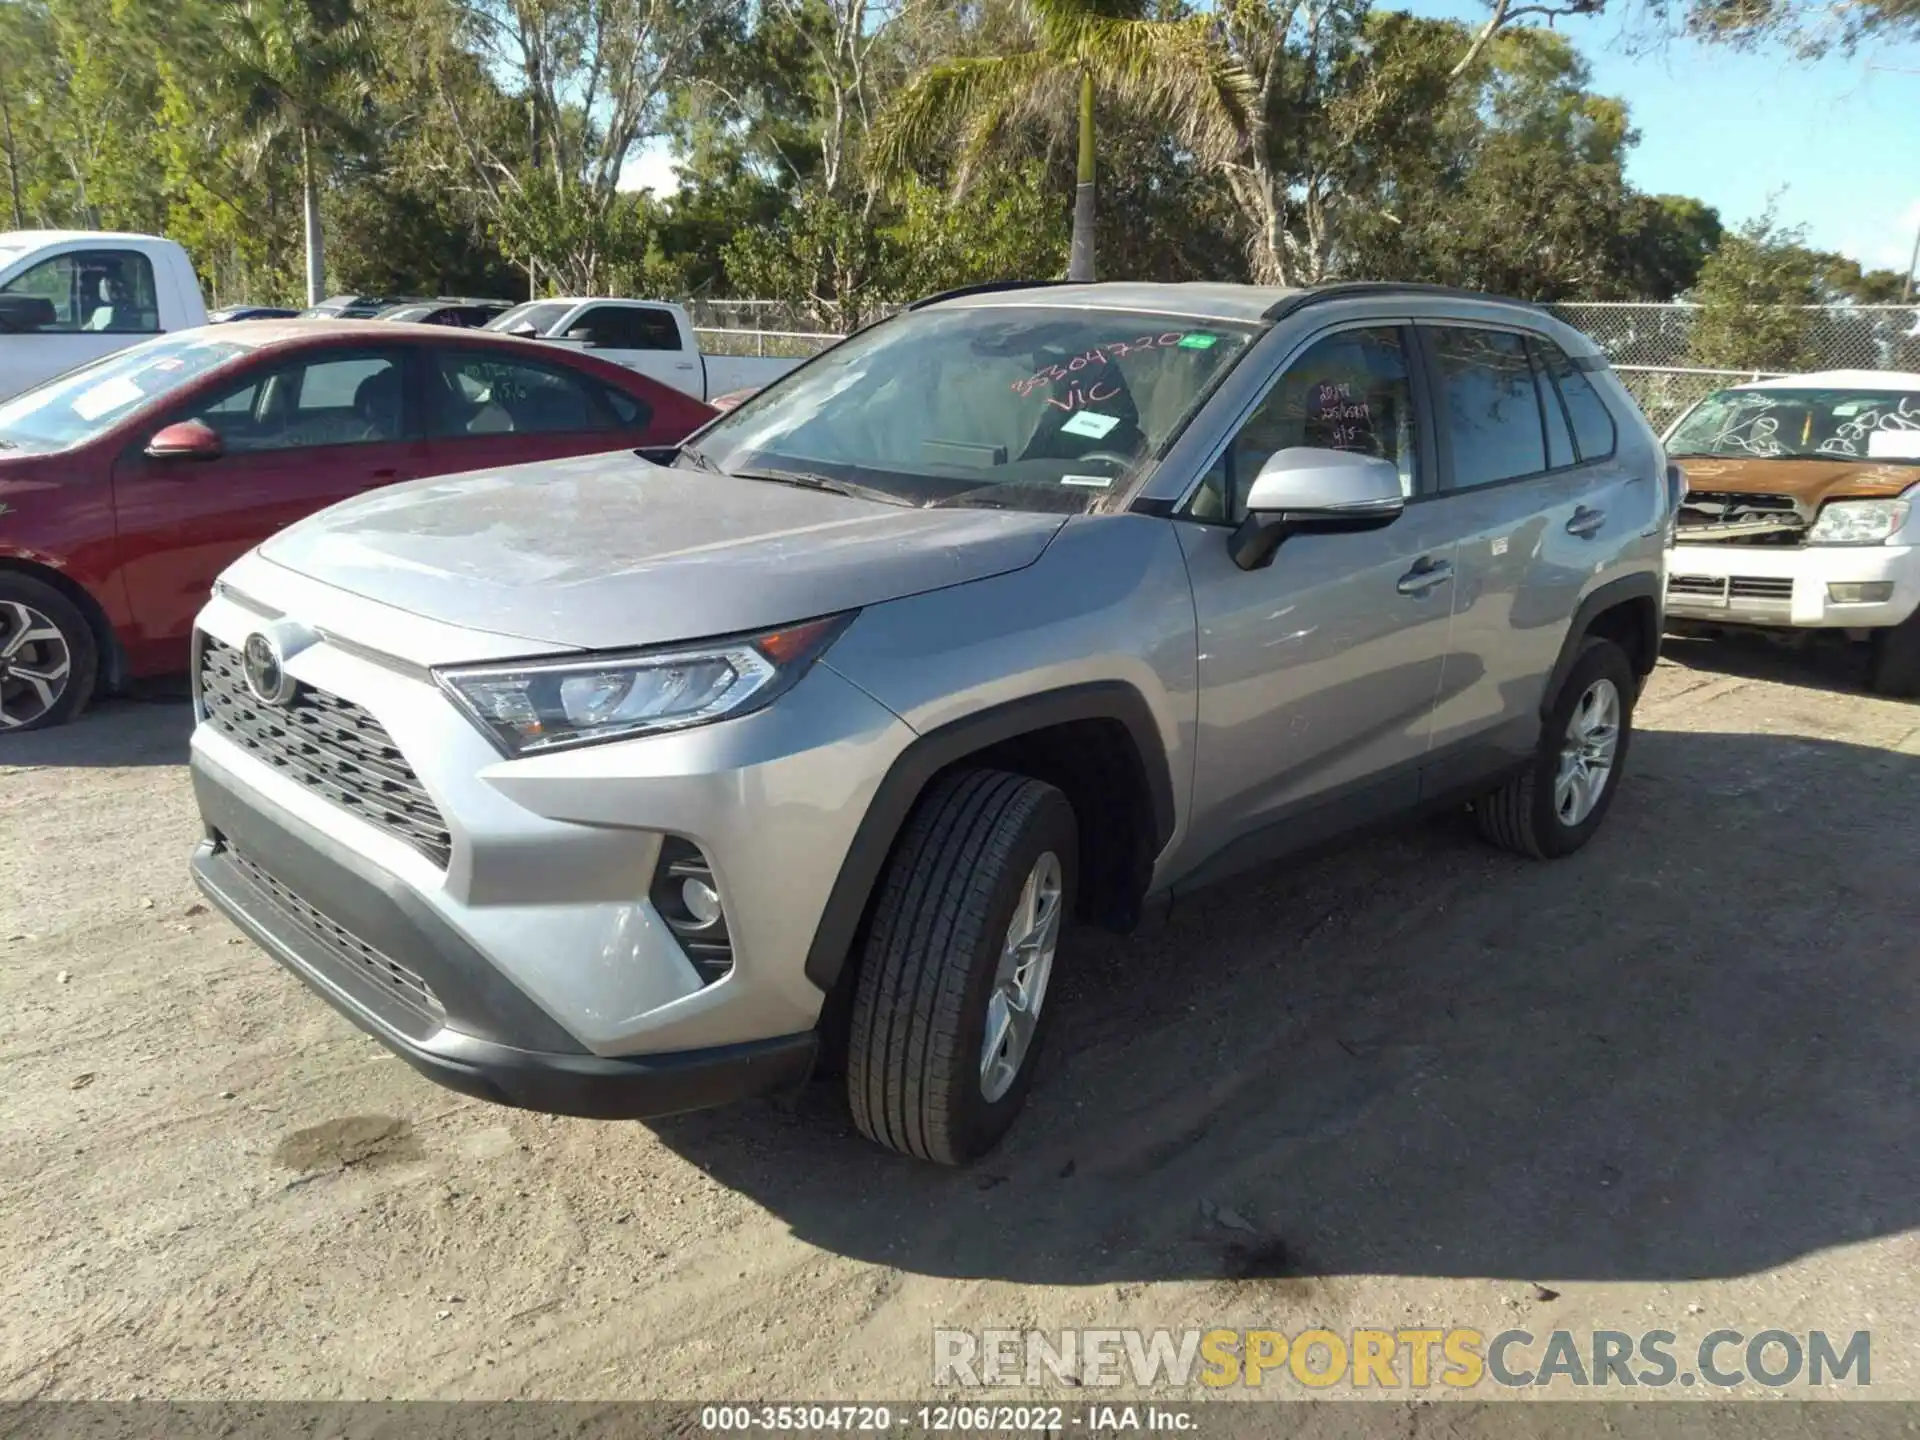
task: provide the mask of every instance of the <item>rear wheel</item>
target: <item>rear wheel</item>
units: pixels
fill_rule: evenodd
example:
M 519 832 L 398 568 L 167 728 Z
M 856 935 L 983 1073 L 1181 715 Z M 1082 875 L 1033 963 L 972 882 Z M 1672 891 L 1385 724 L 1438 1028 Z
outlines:
M 1061 932 L 1071 907 L 1077 875 L 1077 828 L 1072 808 L 1060 790 L 1026 777 L 994 770 L 970 770 L 945 778 L 923 799 L 889 859 L 861 960 L 848 1041 L 847 1088 L 854 1122 L 869 1139 L 905 1154 L 950 1165 L 964 1164 L 991 1149 L 1010 1128 L 1024 1101 L 1052 1010 L 1046 1004 Z
M 1635 672 L 1624 651 L 1612 641 L 1589 637 L 1564 680 L 1543 726 L 1536 756 L 1524 771 L 1474 803 L 1475 814 L 1482 837 L 1503 848 L 1536 858 L 1559 858 L 1580 849 L 1597 831 L 1611 805 L 1628 752 L 1633 704 L 1638 690 Z
M 1872 637 L 1872 655 L 1869 682 L 1874 693 L 1899 698 L 1920 698 L 1920 610 L 1899 625 L 1878 630 Z
M 56 589 L 25 575 L 0 574 L 0 733 L 14 733 L 62 724 L 81 712 L 92 695 L 97 671 L 97 649 L 91 628 L 76 606 Z

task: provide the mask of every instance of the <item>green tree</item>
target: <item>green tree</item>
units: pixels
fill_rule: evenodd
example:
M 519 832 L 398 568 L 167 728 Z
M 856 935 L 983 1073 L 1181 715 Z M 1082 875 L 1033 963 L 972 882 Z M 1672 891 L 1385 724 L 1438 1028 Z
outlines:
M 1920 0 L 1672 0 L 1671 5 L 1655 3 L 1655 14 L 1674 13 L 1687 34 L 1700 39 L 1730 43 L 1745 48 L 1779 41 L 1804 54 L 1815 55 L 1834 49 L 1850 51 L 1875 41 L 1899 42 L 1920 37 Z
M 212 98 L 230 117 L 265 163 L 288 141 L 297 149 L 302 200 L 306 295 L 309 305 L 322 299 L 326 287 L 321 208 L 322 189 L 338 147 L 361 132 L 373 58 L 368 46 L 365 20 L 355 0 L 213 0 L 205 14 L 202 57 Z
M 1658 301 L 1672 301 L 1693 288 L 1708 257 L 1720 244 L 1725 230 L 1716 210 L 1691 197 L 1673 195 L 1631 196 L 1622 229 L 1618 271 L 1622 297 Z
M 1816 259 L 1803 245 L 1800 231 L 1776 229 L 1770 212 L 1726 238 L 1704 265 L 1693 298 L 1697 303 L 1690 345 L 1692 362 L 1710 368 L 1792 371 L 1807 362 L 1808 307 L 1819 302 Z
M 435 109 L 460 157 L 459 183 L 493 232 L 508 246 L 554 242 L 556 252 L 515 251 L 536 265 L 542 280 L 570 289 L 606 288 L 616 264 L 644 264 L 631 247 L 653 239 L 651 216 L 638 225 L 631 196 L 620 187 L 629 160 L 647 139 L 663 132 L 675 90 L 685 84 L 703 37 L 738 0 L 389 0 L 406 7 L 412 18 L 416 63 L 432 93 Z M 498 123 L 501 106 L 515 118 L 509 127 Z
M 1624 236 L 1636 222 L 1634 197 L 1624 178 L 1624 157 L 1634 138 L 1621 103 L 1589 91 L 1586 66 L 1565 39 L 1545 29 L 1506 29 L 1486 43 L 1469 72 L 1453 75 L 1467 32 L 1460 24 L 1390 14 L 1371 17 L 1365 66 L 1373 84 L 1404 98 L 1371 123 L 1366 146 L 1356 147 L 1339 174 L 1343 199 L 1332 258 L 1340 273 L 1440 282 L 1546 300 L 1622 293 Z
M 876 174 L 894 179 L 921 168 L 958 133 L 959 145 L 951 171 L 960 190 L 1016 128 L 1039 117 L 1075 117 L 1076 183 L 1068 277 L 1085 280 L 1094 276 L 1096 97 L 1102 94 L 1163 122 L 1196 157 L 1224 156 L 1242 144 L 1246 125 L 1247 77 L 1210 43 L 1204 19 L 1148 20 L 1136 0 L 1027 0 L 1024 45 L 1003 53 L 941 59 L 923 68 L 890 103 L 876 122 L 873 163 Z

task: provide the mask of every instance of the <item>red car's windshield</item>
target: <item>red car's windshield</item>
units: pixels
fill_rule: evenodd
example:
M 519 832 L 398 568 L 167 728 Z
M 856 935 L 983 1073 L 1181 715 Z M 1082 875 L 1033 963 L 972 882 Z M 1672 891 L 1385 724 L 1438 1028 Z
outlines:
M 0 448 L 45 451 L 65 449 L 100 435 L 133 411 L 247 351 L 243 345 L 192 335 L 162 337 L 68 372 L 0 404 Z

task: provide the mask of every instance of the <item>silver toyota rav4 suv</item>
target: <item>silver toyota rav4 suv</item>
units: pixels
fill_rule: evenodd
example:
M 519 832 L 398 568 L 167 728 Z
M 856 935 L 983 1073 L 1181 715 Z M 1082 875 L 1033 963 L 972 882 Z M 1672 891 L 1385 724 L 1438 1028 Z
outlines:
M 619 453 L 397 485 L 332 508 L 276 536 L 228 570 L 198 622 L 192 773 L 205 832 L 192 868 L 211 900 L 307 985 L 435 1081 L 506 1104 L 594 1117 L 658 1116 L 799 1084 L 821 1060 L 843 1069 L 854 1120 L 874 1141 L 936 1162 L 963 1163 L 1000 1139 L 1024 1102 L 1076 922 L 1125 930 L 1171 897 L 1343 831 L 1420 807 L 1470 803 L 1488 840 L 1537 858 L 1569 855 L 1596 832 L 1621 781 L 1636 696 L 1655 659 L 1675 493 L 1659 443 L 1591 343 L 1538 308 L 1411 285 L 1342 285 L 1300 292 L 1208 285 L 997 286 L 937 297 L 853 335 L 668 452 Z

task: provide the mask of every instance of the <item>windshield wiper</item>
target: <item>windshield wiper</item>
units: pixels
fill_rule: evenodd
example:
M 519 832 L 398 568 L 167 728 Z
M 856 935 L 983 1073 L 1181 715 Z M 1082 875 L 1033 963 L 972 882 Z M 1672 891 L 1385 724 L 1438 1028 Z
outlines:
M 881 489 L 838 480 L 810 472 L 770 468 L 750 468 L 725 472 L 736 478 L 776 483 L 854 498 L 868 499 L 894 505 L 915 508 L 914 502 Z
M 678 449 L 676 458 L 684 458 L 690 461 L 694 467 L 712 473 L 722 473 L 717 465 L 708 457 L 692 445 L 682 445 Z
M 4 438 L 0 438 L 0 449 L 19 449 L 18 443 Z

